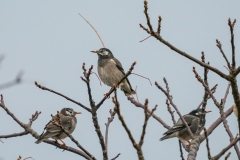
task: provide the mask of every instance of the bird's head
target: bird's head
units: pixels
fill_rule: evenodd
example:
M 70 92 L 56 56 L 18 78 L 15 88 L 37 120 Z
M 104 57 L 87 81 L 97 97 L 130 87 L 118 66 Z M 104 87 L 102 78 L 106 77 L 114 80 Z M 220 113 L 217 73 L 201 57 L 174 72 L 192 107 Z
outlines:
M 62 114 L 66 116 L 75 116 L 77 114 L 81 114 L 81 112 L 77 112 L 75 111 L 71 108 L 63 108 L 61 111 Z
M 205 110 L 201 108 L 197 109 L 196 109 L 190 112 L 189 115 L 197 116 L 198 117 L 207 113 L 212 112 L 209 110 Z
M 92 51 L 90 52 L 97 53 L 99 58 L 103 59 L 114 58 L 113 54 L 112 53 L 109 49 L 105 48 L 100 48 L 102 49 Z

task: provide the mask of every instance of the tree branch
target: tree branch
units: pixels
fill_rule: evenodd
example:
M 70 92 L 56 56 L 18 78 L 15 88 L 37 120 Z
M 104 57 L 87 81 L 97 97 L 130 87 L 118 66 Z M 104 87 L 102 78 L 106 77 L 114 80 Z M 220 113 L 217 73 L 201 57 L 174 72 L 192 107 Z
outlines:
M 105 136 L 105 143 L 106 149 L 108 152 L 108 133 L 110 124 L 113 120 L 116 113 L 115 109 L 114 108 L 112 112 L 111 108 L 109 112 L 110 113 L 110 117 L 108 119 L 107 123 L 105 123 L 106 127 Z
M 43 90 L 45 90 L 56 94 L 74 103 L 78 105 L 84 109 L 91 113 L 92 112 L 91 109 L 90 109 L 84 105 L 79 102 L 76 101 L 60 93 L 48 88 L 37 83 L 37 81 L 35 81 L 35 85 L 39 88 Z
M 223 149 L 220 153 L 213 157 L 212 158 L 211 160 L 217 160 L 222 156 L 226 153 L 224 152 L 226 152 L 240 140 L 240 137 L 236 137 L 228 146 Z

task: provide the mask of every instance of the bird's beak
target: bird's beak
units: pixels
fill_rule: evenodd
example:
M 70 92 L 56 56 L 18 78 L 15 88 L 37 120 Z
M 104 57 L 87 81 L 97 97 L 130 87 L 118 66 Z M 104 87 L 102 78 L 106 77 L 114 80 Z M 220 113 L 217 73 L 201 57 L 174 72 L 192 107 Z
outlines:
M 90 52 L 97 53 L 98 51 L 98 50 L 94 50 Z
M 206 113 L 212 112 L 209 110 L 205 110 Z
M 75 112 L 75 114 L 81 114 L 81 112 Z

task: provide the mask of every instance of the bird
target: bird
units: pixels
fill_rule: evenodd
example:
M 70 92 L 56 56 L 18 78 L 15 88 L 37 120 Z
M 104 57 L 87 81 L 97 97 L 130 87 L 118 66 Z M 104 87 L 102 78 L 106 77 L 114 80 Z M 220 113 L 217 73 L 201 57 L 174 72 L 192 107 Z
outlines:
M 61 127 L 53 123 L 57 123 L 60 125 L 70 134 L 74 131 L 77 123 L 77 120 L 75 116 L 77 114 L 81 114 L 81 112 L 76 112 L 71 108 L 63 108 L 60 112 L 55 115 L 52 119 L 46 126 L 43 133 L 40 135 L 38 139 L 35 143 L 38 144 L 45 140 L 46 140 L 49 138 L 55 139 L 54 143 L 55 142 L 58 143 L 57 139 L 58 140 L 60 140 L 63 144 L 60 145 L 62 146 L 66 146 L 66 144 L 61 140 L 67 137 L 67 134 L 63 131 Z
M 125 75 L 124 69 L 123 69 L 122 65 L 119 60 L 115 58 L 110 50 L 106 48 L 100 48 L 102 49 L 92 51 L 90 52 L 97 53 L 98 57 L 98 73 L 102 82 L 107 85 L 111 87 L 117 86 L 119 85 L 122 91 L 123 91 L 126 96 L 131 96 L 129 95 L 135 94 L 135 91 L 133 90 L 128 78 L 125 79 L 119 84 L 118 83 Z
M 163 134 L 164 135 L 160 140 L 160 141 L 164 141 L 163 140 L 175 137 L 179 138 L 181 140 L 187 141 L 188 143 L 187 147 L 189 147 L 191 144 L 192 143 L 188 141 L 191 139 L 191 136 L 188 131 L 185 125 L 179 117 L 179 119 L 168 131 Z M 205 124 L 205 114 L 211 112 L 210 110 L 205 110 L 200 108 L 198 109 L 192 110 L 191 112 L 183 116 L 184 119 L 188 125 L 190 129 L 193 134 L 193 136 L 196 132 L 198 128 L 198 125 L 201 123 L 203 127 Z M 202 116 L 203 118 L 201 122 L 201 120 Z

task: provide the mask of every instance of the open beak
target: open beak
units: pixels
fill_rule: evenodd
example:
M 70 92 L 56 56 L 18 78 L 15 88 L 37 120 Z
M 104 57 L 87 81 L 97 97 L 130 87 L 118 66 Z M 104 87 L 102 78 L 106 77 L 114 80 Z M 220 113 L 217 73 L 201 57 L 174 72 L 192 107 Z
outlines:
M 75 114 L 81 114 L 81 112 L 75 112 Z
M 206 113 L 212 112 L 209 110 L 205 110 Z
M 96 53 L 99 51 L 96 50 L 94 50 L 90 52 Z

